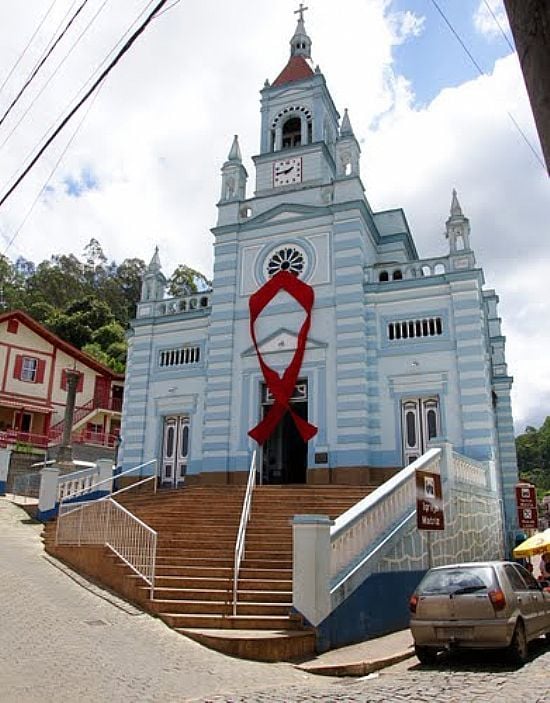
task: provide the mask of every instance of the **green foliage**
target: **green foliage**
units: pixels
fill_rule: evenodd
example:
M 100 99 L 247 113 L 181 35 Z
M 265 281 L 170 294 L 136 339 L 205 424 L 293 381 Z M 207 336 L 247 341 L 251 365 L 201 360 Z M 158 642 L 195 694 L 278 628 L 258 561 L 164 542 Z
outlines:
M 516 445 L 519 473 L 521 478 L 535 484 L 540 491 L 550 491 L 550 415 L 538 430 L 531 426 L 526 427 L 525 432 L 516 438 Z
M 211 283 L 203 274 L 185 265 L 179 265 L 173 273 L 168 282 L 168 293 L 172 296 L 189 295 L 210 287 Z
M 120 264 L 108 261 L 98 240 L 93 237 L 83 250 L 81 258 L 71 254 L 54 255 L 36 266 L 21 257 L 23 275 L 17 272 L 16 267 L 5 257 L 0 255 L 0 305 L 0 312 L 16 309 L 22 310 L 65 340 L 89 354 L 118 373 L 124 373 L 127 349 L 125 333 L 130 321 L 135 316 L 136 305 L 140 298 L 142 277 L 147 268 L 143 259 L 127 258 Z M 177 267 L 170 281 L 170 295 L 180 295 L 200 291 L 211 284 L 204 275 L 182 264 Z

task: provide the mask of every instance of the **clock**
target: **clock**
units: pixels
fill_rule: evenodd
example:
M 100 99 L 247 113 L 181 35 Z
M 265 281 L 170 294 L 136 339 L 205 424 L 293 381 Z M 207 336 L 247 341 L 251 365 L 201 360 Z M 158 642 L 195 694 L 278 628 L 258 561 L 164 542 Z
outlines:
M 274 187 L 301 183 L 302 179 L 302 161 L 301 157 L 292 157 L 282 160 L 276 161 L 273 166 L 273 183 Z

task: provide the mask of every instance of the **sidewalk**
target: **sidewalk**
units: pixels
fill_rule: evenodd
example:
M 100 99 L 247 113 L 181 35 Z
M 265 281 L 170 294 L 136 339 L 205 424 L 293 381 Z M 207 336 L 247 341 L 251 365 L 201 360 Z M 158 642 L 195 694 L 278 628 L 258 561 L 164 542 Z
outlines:
M 413 640 L 410 630 L 406 629 L 380 637 L 326 652 L 301 663 L 296 667 L 311 673 L 330 676 L 363 676 L 414 656 Z

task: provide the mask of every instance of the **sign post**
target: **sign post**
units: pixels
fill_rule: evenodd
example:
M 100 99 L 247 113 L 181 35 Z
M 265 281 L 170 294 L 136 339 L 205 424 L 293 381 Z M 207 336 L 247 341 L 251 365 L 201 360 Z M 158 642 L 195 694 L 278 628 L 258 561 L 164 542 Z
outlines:
M 432 530 L 440 531 L 444 530 L 444 520 L 443 501 L 441 481 L 441 477 L 438 473 L 434 473 L 417 470 L 415 473 L 417 505 L 417 528 L 426 532 L 428 559 L 428 567 L 432 568 L 432 555 L 431 532 Z
M 532 529 L 536 530 L 538 527 L 538 517 L 536 493 L 536 489 L 534 485 L 526 483 L 518 483 L 515 487 L 516 503 L 517 507 L 518 523 L 520 529 Z

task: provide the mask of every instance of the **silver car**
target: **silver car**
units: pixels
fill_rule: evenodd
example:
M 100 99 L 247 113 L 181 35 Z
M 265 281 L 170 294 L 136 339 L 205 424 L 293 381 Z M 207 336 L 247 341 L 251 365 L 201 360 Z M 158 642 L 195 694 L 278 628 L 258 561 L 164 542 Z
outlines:
M 550 593 L 544 592 L 541 586 L 527 570 L 517 563 L 509 562 L 473 562 L 430 568 L 409 600 L 411 619 L 410 625 L 415 644 L 415 651 L 420 662 L 426 664 L 435 662 L 438 652 L 449 647 L 470 648 L 507 648 L 512 660 L 522 664 L 528 656 L 528 642 L 543 635 L 550 637 Z

